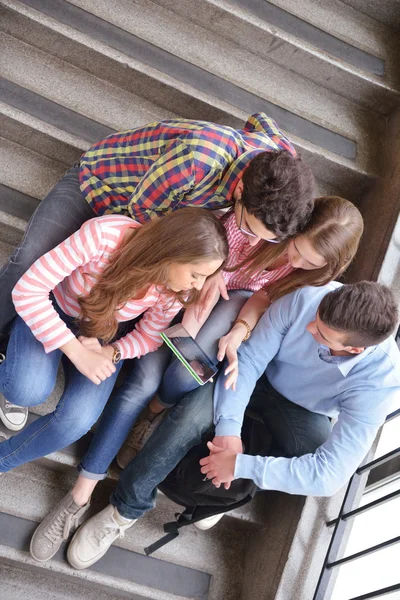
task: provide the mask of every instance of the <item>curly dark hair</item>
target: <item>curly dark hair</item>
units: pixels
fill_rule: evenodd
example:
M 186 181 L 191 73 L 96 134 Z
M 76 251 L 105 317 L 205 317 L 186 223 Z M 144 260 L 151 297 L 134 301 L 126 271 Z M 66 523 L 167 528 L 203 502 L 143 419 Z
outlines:
M 345 345 L 356 347 L 367 347 L 381 343 L 393 333 L 399 318 L 397 303 L 393 293 L 388 287 L 378 283 L 369 281 L 362 281 L 357 283 L 344 285 L 326 295 L 321 302 L 318 310 L 319 316 L 323 323 L 335 330 L 347 333 Z
M 307 224 L 312 212 L 316 190 L 315 180 L 310 168 L 303 161 L 300 156 L 294 157 L 285 150 L 261 152 L 251 160 L 243 175 L 243 190 L 241 198 L 241 202 L 249 213 L 261 221 L 267 229 L 273 232 L 278 238 L 283 239 L 291 237 L 301 232 Z

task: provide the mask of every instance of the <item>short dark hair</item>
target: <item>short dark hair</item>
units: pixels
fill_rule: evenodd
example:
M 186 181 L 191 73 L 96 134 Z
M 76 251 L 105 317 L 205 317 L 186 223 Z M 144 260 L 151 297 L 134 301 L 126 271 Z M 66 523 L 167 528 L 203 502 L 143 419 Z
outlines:
M 318 313 L 323 323 L 335 330 L 348 333 L 343 344 L 354 347 L 367 347 L 381 343 L 393 333 L 399 318 L 399 312 L 394 295 L 388 287 L 375 282 L 363 281 L 357 283 L 344 285 L 326 295 L 320 303 Z
M 312 212 L 316 191 L 315 180 L 310 168 L 303 161 L 299 156 L 294 157 L 285 150 L 261 152 L 251 160 L 243 175 L 243 189 L 241 202 L 249 213 L 258 219 L 279 238 L 287 238 L 300 233 L 307 224 Z

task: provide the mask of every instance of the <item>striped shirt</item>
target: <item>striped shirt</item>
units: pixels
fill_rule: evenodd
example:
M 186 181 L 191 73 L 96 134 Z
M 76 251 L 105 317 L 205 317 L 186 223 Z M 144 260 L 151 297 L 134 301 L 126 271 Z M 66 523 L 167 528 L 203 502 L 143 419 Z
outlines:
M 36 261 L 17 283 L 12 293 L 13 301 L 17 312 L 30 328 L 33 334 L 43 345 L 46 353 L 50 352 L 62 346 L 75 337 L 53 307 L 50 297 L 51 290 L 58 304 L 64 313 L 72 317 L 78 317 L 81 313 L 77 298 L 82 295 L 87 295 L 95 283 L 97 277 L 108 265 L 112 254 L 121 242 L 127 229 L 141 227 L 138 223 L 127 217 L 114 215 L 95 218 L 88 221 L 73 235 Z M 180 303 L 151 286 L 143 299 L 132 299 L 115 312 L 118 322 L 129 321 L 144 313 L 134 330 L 118 341 L 118 346 L 121 351 L 122 358 L 135 358 L 155 350 L 163 343 L 159 333 L 165 329 L 182 307 Z
M 228 290 L 236 290 L 240 289 L 254 292 L 265 288 L 272 283 L 286 276 L 295 270 L 289 263 L 287 263 L 271 271 L 265 270 L 249 276 L 245 271 L 247 265 L 235 271 L 231 272 L 223 271 L 223 275 L 226 286 Z M 226 230 L 229 246 L 229 255 L 226 266 L 231 268 L 239 264 L 254 251 L 254 247 L 250 246 L 248 236 L 242 233 L 237 225 L 235 213 L 232 210 L 232 214 L 226 216 L 223 222 Z
M 218 209 L 231 206 L 233 192 L 249 161 L 261 152 L 284 150 L 295 156 L 296 152 L 289 140 L 285 137 L 273 120 L 262 113 L 251 115 L 242 130 L 201 121 L 187 120 L 168 120 L 152 123 L 136 129 L 113 134 L 92 146 L 81 158 L 79 175 L 81 191 L 96 214 L 117 213 L 129 216 L 141 223 L 176 209 L 188 206 L 195 206 L 212 209 Z

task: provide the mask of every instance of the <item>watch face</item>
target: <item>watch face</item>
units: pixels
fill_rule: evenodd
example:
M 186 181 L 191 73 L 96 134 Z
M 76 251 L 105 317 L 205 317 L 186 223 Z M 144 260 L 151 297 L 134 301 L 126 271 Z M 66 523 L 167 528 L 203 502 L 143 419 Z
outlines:
M 113 359 L 113 363 L 116 364 L 121 360 L 121 352 L 117 349 L 115 349 Z

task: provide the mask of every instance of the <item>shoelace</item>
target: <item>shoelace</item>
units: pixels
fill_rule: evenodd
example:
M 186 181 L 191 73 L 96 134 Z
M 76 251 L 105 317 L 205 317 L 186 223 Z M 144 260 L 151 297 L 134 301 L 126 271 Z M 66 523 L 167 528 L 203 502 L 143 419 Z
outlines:
M 44 534 L 52 543 L 57 543 L 61 535 L 65 541 L 66 539 L 67 541 L 71 527 L 78 518 L 77 514 L 73 514 L 64 509 L 62 513 L 55 519 Z
M 21 407 L 17 405 L 15 405 L 6 401 L 5 404 L 5 410 L 8 412 L 19 412 L 23 410 L 23 407 Z
M 117 531 L 119 537 L 122 538 L 124 537 L 124 532 L 121 528 L 121 526 L 116 523 L 109 521 L 111 522 L 103 524 L 103 528 L 98 531 L 93 531 L 92 536 L 93 540 L 99 548 L 112 534 L 114 535 Z

